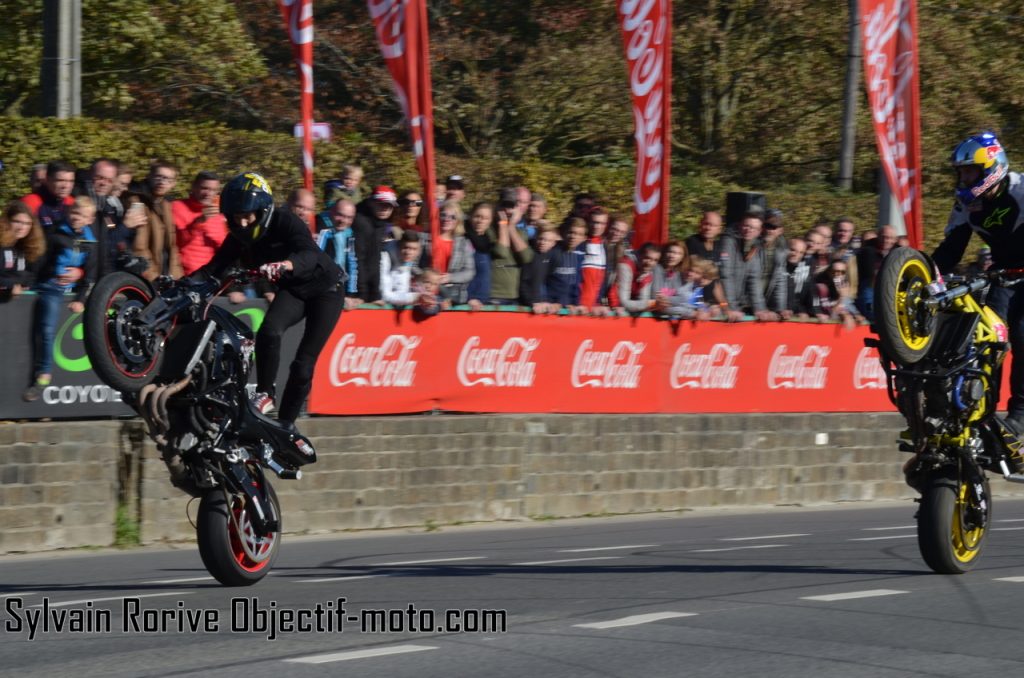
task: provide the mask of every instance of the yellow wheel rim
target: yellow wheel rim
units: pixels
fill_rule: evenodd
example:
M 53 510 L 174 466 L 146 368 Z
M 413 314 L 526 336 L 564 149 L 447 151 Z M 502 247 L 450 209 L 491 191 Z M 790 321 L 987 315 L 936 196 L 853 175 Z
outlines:
M 902 267 L 899 274 L 896 298 L 897 319 L 899 326 L 901 338 L 905 345 L 913 350 L 921 350 L 925 348 L 930 340 L 930 334 L 918 334 L 913 327 L 913 319 L 917 314 L 919 306 L 923 301 L 922 297 L 923 289 L 931 278 L 931 274 L 925 263 L 917 258 L 907 260 Z
M 972 561 L 980 553 L 979 546 L 985 532 L 985 527 L 978 527 L 968 530 L 964 530 L 963 517 L 965 510 L 968 506 L 967 493 L 969 488 L 967 483 L 962 483 L 959 488 L 959 492 L 954 508 L 954 515 L 952 519 L 952 543 L 954 555 L 959 562 L 966 563 Z

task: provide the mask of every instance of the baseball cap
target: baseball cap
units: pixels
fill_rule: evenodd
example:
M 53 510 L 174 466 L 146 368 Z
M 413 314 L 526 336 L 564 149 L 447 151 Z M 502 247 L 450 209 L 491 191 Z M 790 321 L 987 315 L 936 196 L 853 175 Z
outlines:
M 499 202 L 504 203 L 516 203 L 518 198 L 518 191 L 514 188 L 503 188 L 500 192 Z
M 464 188 L 464 181 L 461 175 L 453 174 L 455 175 L 450 175 L 446 178 L 445 183 L 446 187 L 456 188 L 460 189 Z
M 373 192 L 371 198 L 372 200 L 389 204 L 393 206 L 398 206 L 397 196 L 394 190 L 390 187 L 381 185 L 376 187 Z

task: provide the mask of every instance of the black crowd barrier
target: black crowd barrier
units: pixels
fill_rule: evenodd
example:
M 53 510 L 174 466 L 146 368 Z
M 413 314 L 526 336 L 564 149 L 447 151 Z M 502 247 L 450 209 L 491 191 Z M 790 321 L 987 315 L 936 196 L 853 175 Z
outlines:
M 26 403 L 21 395 L 33 380 L 33 317 L 35 296 L 27 293 L 0 305 L 0 351 L 3 369 L 0 369 L 0 419 L 80 419 L 85 418 L 131 416 L 134 412 L 121 401 L 121 394 L 102 383 L 93 371 L 84 347 L 81 315 L 71 313 L 64 305 L 57 327 L 53 350 L 53 380 L 36 401 Z M 215 303 L 228 309 L 251 327 L 258 328 L 264 317 L 268 304 L 262 300 L 247 301 L 236 305 L 219 298 Z M 279 388 L 283 388 L 290 363 L 299 341 L 303 323 L 286 332 L 282 346 L 282 359 L 278 377 Z

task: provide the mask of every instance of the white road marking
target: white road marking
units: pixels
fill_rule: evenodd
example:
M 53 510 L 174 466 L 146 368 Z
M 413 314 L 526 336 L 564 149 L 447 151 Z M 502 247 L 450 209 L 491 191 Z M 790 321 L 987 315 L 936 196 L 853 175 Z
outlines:
M 757 545 L 707 549 L 701 549 L 690 551 L 694 553 L 702 553 L 721 552 L 742 550 L 759 549 L 776 548 L 789 546 L 785 544 L 774 544 L 772 545 Z
M 24 597 L 27 596 L 36 595 L 40 592 L 28 591 L 24 592 L 16 591 L 18 592 L 0 593 L 0 598 Z
M 282 661 L 292 663 L 317 664 L 391 655 L 403 654 L 407 653 L 438 649 L 438 646 L 412 645 L 400 645 L 383 648 L 349 651 L 286 659 Z
M 364 575 L 344 576 L 310 579 L 295 580 L 294 583 L 315 583 L 336 582 L 356 580 L 391 576 L 386 574 L 372 574 L 370 575 Z
M 599 557 L 577 558 L 552 560 L 511 563 L 511 565 L 520 566 L 545 565 L 554 564 L 571 563 L 589 561 L 616 559 L 621 559 L 621 556 L 601 556 Z
M 853 538 L 847 541 L 866 541 L 885 540 L 892 539 L 915 538 L 917 537 L 916 533 L 914 534 L 894 535 L 877 537 L 861 538 Z
M 867 531 L 878 531 L 899 530 L 916 529 L 916 525 L 903 525 L 901 526 L 880 527 L 862 528 L 862 530 Z
M 996 522 L 1001 522 L 1005 523 L 1012 522 L 1024 522 L 1024 518 L 1020 518 L 1016 519 L 997 519 Z
M 429 559 L 409 561 L 392 562 L 382 563 L 376 563 L 368 565 L 368 567 L 377 567 L 394 566 L 411 565 L 439 563 L 486 559 L 486 556 L 472 556 L 470 557 L 461 557 L 437 559 Z
M 169 592 L 146 594 L 127 594 L 120 596 L 97 598 L 65 601 L 54 603 L 48 601 L 47 606 L 51 608 L 83 604 L 92 602 L 92 603 L 109 601 L 122 600 L 126 598 L 141 598 L 162 597 L 180 595 L 185 595 L 193 593 L 195 591 L 175 591 Z M 31 607 L 43 607 L 43 604 L 36 604 Z
M 885 596 L 909 593 L 908 591 L 885 589 L 876 589 L 853 592 L 801 597 L 802 600 L 822 601 L 827 602 L 855 599 Z
M 618 546 L 596 547 L 587 548 L 565 549 L 558 550 L 557 552 L 564 553 L 573 553 L 590 552 L 631 549 L 648 548 L 652 548 L 660 545 L 648 544 L 644 544 L 642 545 L 628 545 Z
M 666 619 L 694 616 L 696 616 L 696 613 L 674 612 L 659 612 L 646 614 L 636 615 L 608 621 L 591 623 L 578 624 L 572 625 L 577 628 L 602 629 L 616 628 L 632 626 L 659 621 Z
M 1014 583 L 1024 583 L 1024 576 L 1010 576 L 1012 577 L 995 578 L 994 581 L 1002 581 Z
M 995 527 L 990 529 L 993 531 L 1017 531 L 1024 530 L 1024 527 Z
M 191 582 L 204 581 L 212 581 L 215 579 L 210 576 L 204 576 L 200 577 L 184 578 L 177 579 L 157 580 L 142 582 L 145 584 L 170 584 Z
M 746 537 L 722 538 L 718 540 L 727 542 L 734 541 L 747 541 L 773 539 L 780 539 L 796 537 L 811 536 L 810 534 L 804 533 L 797 533 L 793 534 L 785 534 L 771 535 Z

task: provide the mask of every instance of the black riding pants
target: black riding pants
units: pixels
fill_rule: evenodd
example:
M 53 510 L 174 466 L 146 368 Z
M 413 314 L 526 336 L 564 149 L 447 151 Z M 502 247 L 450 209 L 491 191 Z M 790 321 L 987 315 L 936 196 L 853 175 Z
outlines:
M 338 285 L 323 293 L 305 300 L 300 299 L 286 289 L 278 291 L 256 336 L 256 356 L 257 390 L 275 395 L 275 380 L 280 362 L 281 339 L 286 330 L 305 318 L 305 328 L 293 361 L 290 366 L 289 377 L 282 396 L 279 400 L 278 417 L 280 421 L 291 423 L 295 421 L 310 390 L 315 364 L 322 349 L 336 325 L 344 305 L 344 291 Z

